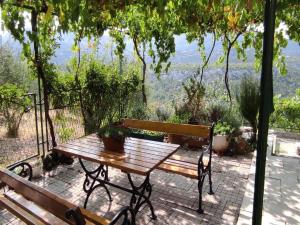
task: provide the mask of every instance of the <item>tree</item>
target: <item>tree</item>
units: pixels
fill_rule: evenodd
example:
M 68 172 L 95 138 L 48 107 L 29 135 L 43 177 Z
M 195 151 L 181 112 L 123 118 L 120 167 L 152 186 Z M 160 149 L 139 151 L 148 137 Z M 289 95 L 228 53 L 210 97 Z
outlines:
M 240 86 L 238 90 L 236 95 L 236 99 L 239 105 L 239 109 L 241 113 L 242 116 L 248 121 L 251 126 L 253 130 L 253 134 L 251 140 L 252 143 L 256 143 L 257 128 L 258 122 L 257 120 L 258 116 L 260 101 L 260 88 L 259 81 L 251 76 L 244 76 L 241 81 Z
M 17 84 L 22 87 L 27 88 L 30 86 L 30 81 L 31 81 L 29 72 L 27 67 L 24 62 L 17 58 L 17 56 L 13 55 L 12 50 L 6 45 L 2 45 L 4 46 L 0 46 L 0 84 L 7 84 L 5 83 Z
M 26 94 L 24 90 L 22 89 L 17 87 L 17 85 L 11 84 L 2 84 L 4 85 L 0 85 L 0 117 L 2 117 L 5 125 L 7 126 L 7 137 L 10 137 L 14 138 L 18 137 L 18 133 L 21 120 L 24 114 L 28 109 L 31 103 L 30 98 L 25 95 Z

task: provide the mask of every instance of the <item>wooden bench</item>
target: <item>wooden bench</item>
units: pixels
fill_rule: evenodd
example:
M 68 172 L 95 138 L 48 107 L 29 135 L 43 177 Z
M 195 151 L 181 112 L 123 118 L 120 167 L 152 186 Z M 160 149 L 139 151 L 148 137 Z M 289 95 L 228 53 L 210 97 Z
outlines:
M 60 225 L 69 224 L 82 225 L 86 224 L 89 225 L 93 224 L 102 225 L 110 225 L 117 224 L 121 219 L 129 224 L 133 225 L 135 224 L 133 212 L 129 207 L 125 207 L 110 221 L 87 210 L 79 207 L 40 187 L 6 169 L 0 169 L 0 181 L 5 184 L 8 188 L 4 188 L 3 192 L 0 196 L 0 206 L 6 209 L 19 218 L 27 224 L 38 225 L 42 224 L 45 225 Z
M 171 134 L 191 136 L 199 137 L 204 138 L 208 140 L 208 146 L 203 147 L 197 163 L 193 162 L 189 159 L 177 155 L 173 155 L 163 162 L 158 168 L 167 172 L 174 173 L 194 179 L 198 179 L 199 203 L 199 207 L 197 211 L 200 213 L 203 213 L 202 204 L 202 189 L 203 185 L 206 175 L 210 176 L 209 177 L 209 194 L 213 194 L 212 186 L 211 171 L 212 144 L 213 136 L 213 131 L 214 125 L 210 126 L 200 125 L 180 124 L 176 124 L 154 121 L 149 121 L 129 119 L 124 119 L 123 122 L 124 126 L 131 128 L 138 129 L 161 132 Z

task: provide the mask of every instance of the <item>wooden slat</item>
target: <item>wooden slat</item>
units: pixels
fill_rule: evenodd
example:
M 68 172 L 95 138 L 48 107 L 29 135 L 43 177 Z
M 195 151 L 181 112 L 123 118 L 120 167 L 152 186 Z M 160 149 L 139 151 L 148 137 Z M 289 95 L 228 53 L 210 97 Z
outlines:
M 48 212 L 31 201 L 30 201 L 26 199 L 21 195 L 16 193 L 13 191 L 9 191 L 4 193 L 4 196 L 8 199 L 13 202 L 20 207 L 43 222 L 44 223 L 50 225 L 66 225 L 69 224 L 60 219 L 52 214 Z
M 103 160 L 105 161 L 107 160 L 113 163 L 114 161 L 127 163 L 130 164 L 147 168 L 151 168 L 158 162 L 146 162 L 145 160 L 141 160 L 141 158 L 137 159 L 132 158 L 128 157 L 125 153 L 122 160 L 109 157 L 106 157 L 104 153 L 103 155 L 103 151 L 94 151 L 83 147 L 75 146 L 69 144 L 67 145 L 62 146 L 64 147 L 59 147 L 61 148 L 65 147 L 67 149 L 79 151 L 94 155 L 94 157 L 99 158 L 99 160 Z
M 32 225 L 48 225 L 39 220 L 29 213 L 27 212 L 23 209 L 2 195 L 0 195 L 0 205 L 1 207 L 6 209 L 10 212 L 15 215 L 27 224 Z
M 35 203 L 47 211 L 53 214 L 68 223 L 73 225 L 73 223 L 65 218 L 65 212 L 69 209 L 75 209 L 76 205 L 73 204 L 46 190 L 38 186 L 37 186 L 6 169 L 0 169 L 0 180 L 6 184 L 13 189 L 17 193 L 18 193 L 27 199 Z M 108 223 L 95 223 L 100 225 L 102 224 L 106 225 Z M 102 217 L 99 217 L 98 220 L 102 221 Z M 91 224 L 88 220 L 86 224 Z M 94 217 L 98 217 L 95 214 Z M 105 218 L 103 221 L 106 222 Z
M 174 154 L 171 157 L 170 155 L 170 159 L 173 160 L 184 162 L 193 164 L 197 164 L 198 160 L 197 158 L 197 160 L 193 160 L 193 162 L 190 158 L 182 156 L 181 156 Z M 209 160 L 209 156 L 204 156 L 202 160 L 205 166 L 208 164 Z
M 104 225 L 109 225 L 110 221 L 106 219 L 103 217 L 97 215 L 83 208 L 80 208 L 80 210 L 82 214 L 86 219 L 87 220 L 94 224 L 99 225 L 97 224 Z
M 9 186 L 13 188 L 16 192 L 22 195 L 26 198 L 34 202 L 56 216 L 65 221 L 68 222 L 64 214 L 67 210 L 71 208 L 75 208 L 76 206 L 64 200 L 59 198 L 55 195 L 39 187 L 34 185 L 30 182 L 7 170 L 0 170 L 0 179 Z
M 122 154 L 122 158 L 126 158 L 133 159 L 149 163 L 157 163 L 157 160 L 161 160 L 163 158 L 160 156 L 152 155 L 148 154 L 144 154 L 139 152 L 131 151 L 129 151 L 125 149 L 125 154 Z M 99 156 L 111 158 L 113 158 L 117 160 L 120 160 L 120 156 L 119 156 L 116 158 L 114 158 L 114 154 L 111 153 L 103 150 L 98 147 L 89 145 L 85 147 L 86 151 L 91 153 L 96 154 Z M 84 145 L 83 144 L 79 144 L 75 142 L 68 144 L 71 146 L 84 147 Z
M 151 169 L 145 167 L 139 166 L 124 162 L 97 156 L 93 154 L 91 154 L 84 152 L 67 148 L 64 148 L 60 146 L 61 147 L 56 147 L 52 150 L 57 151 L 58 151 L 71 156 L 75 156 L 86 160 L 98 163 L 120 169 L 123 171 L 130 173 L 135 173 L 141 175 L 147 175 L 150 171 L 151 173 Z
M 167 164 L 168 163 L 163 163 L 159 165 L 158 169 L 163 170 L 167 172 L 175 173 L 180 175 L 188 177 L 193 179 L 197 179 L 198 178 L 198 174 L 196 170 L 184 168 L 180 166 Z
M 125 139 L 125 145 L 127 144 L 137 146 L 141 146 L 146 147 L 144 146 L 156 147 L 157 149 L 157 151 L 164 152 L 167 150 L 171 150 L 180 146 L 180 145 L 168 143 L 153 141 L 142 139 L 140 139 L 129 137 Z M 92 140 L 92 142 L 100 143 L 102 144 L 96 136 L 89 135 L 84 139 L 82 140 L 86 140 L 89 144 Z
M 151 121 L 140 120 L 130 119 L 124 119 L 123 123 L 126 127 L 140 129 L 154 131 L 163 132 L 173 134 L 202 137 L 208 138 L 210 134 L 210 128 L 209 126 L 199 125 L 181 124 L 165 123 L 167 122 Z
M 174 149 L 176 149 L 180 146 L 178 144 L 176 148 L 173 148 L 163 153 L 158 152 L 156 148 L 150 148 L 146 146 L 133 146 L 127 145 L 125 142 L 124 150 L 126 154 L 132 154 L 137 156 L 141 156 L 143 158 L 160 159 L 170 152 L 174 152 Z M 86 143 L 78 140 L 74 140 L 74 141 L 61 145 L 62 146 L 71 145 L 80 146 L 88 149 L 92 149 L 92 150 L 97 152 L 102 155 L 107 157 L 118 159 L 122 159 L 124 157 L 124 153 L 120 153 L 107 151 L 104 151 L 104 146 L 98 142 L 90 143 Z
M 163 162 L 171 165 L 176 165 L 184 168 L 196 170 L 198 169 L 198 165 L 197 164 L 184 162 L 170 159 L 168 159 Z

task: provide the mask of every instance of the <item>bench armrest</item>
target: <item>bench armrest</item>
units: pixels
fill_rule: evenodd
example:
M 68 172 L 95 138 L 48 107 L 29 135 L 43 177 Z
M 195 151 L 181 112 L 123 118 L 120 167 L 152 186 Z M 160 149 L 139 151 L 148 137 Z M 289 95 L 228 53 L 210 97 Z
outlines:
M 29 180 L 30 182 L 32 178 L 32 167 L 29 163 L 25 162 L 20 162 L 16 164 L 8 167 L 7 169 L 11 171 L 16 173 L 18 175 Z
M 131 225 L 135 225 L 135 214 L 131 207 L 127 206 L 126 207 L 122 207 L 120 211 L 116 214 L 112 220 L 109 225 L 113 225 L 117 224 L 119 220 L 123 217 L 123 219 L 122 224 Z

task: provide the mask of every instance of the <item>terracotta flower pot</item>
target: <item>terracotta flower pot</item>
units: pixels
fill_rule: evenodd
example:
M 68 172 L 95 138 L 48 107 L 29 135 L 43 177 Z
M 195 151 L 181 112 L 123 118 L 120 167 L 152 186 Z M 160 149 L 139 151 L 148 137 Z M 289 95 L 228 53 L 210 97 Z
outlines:
M 125 138 L 126 137 L 119 139 L 108 137 L 101 137 L 101 141 L 102 140 L 104 145 L 104 149 L 108 151 L 112 151 L 122 153 L 124 152 L 124 148 Z
M 219 155 L 223 155 L 226 152 L 229 145 L 229 143 L 226 135 L 215 135 L 213 138 L 213 142 L 212 147 L 215 152 Z

